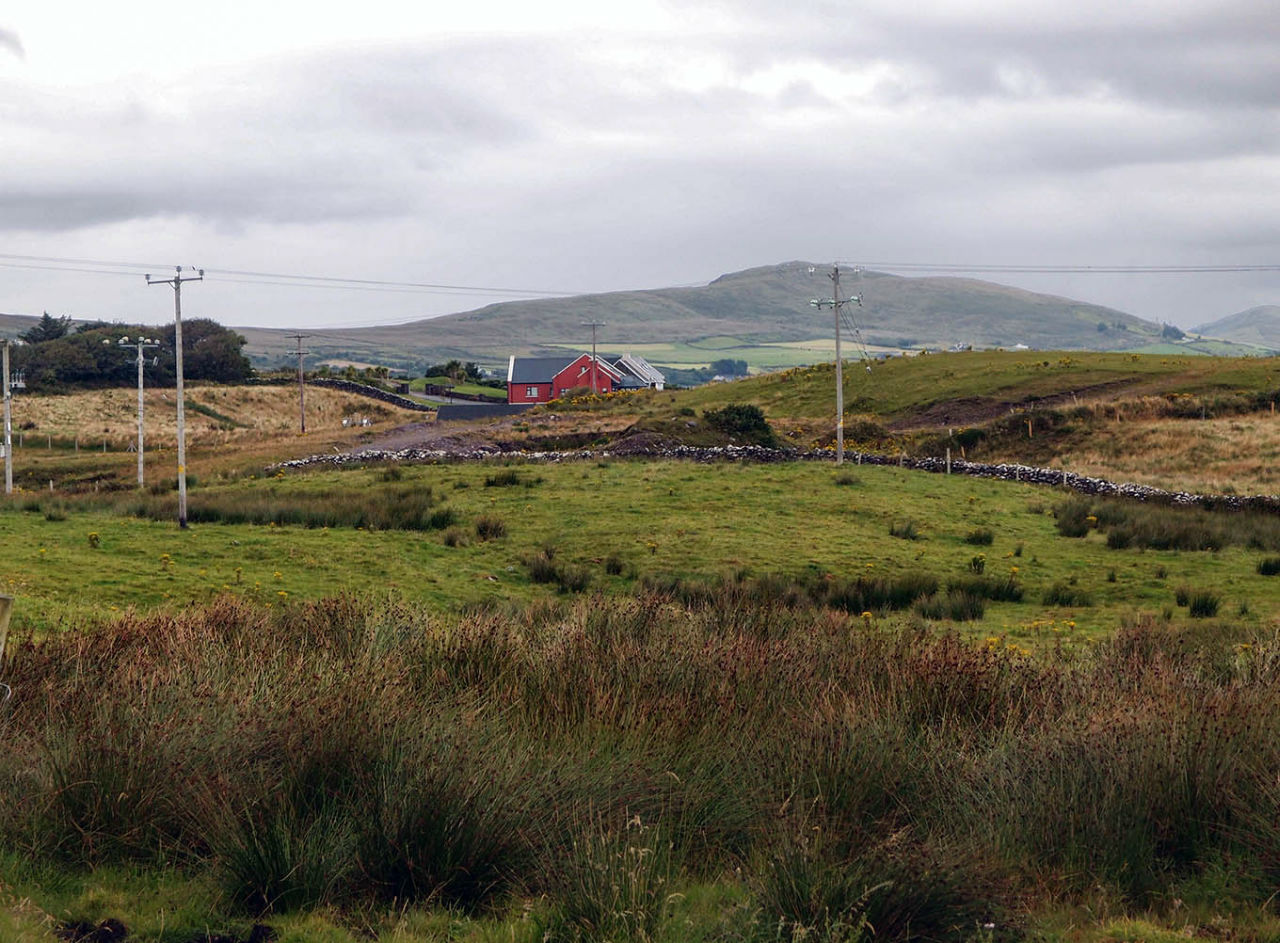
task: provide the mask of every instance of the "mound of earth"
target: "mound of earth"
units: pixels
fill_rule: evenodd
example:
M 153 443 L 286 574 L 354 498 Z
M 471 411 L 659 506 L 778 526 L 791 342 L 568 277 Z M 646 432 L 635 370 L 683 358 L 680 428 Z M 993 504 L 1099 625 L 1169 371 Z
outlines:
M 669 436 L 654 432 L 637 432 L 615 440 L 609 444 L 608 450 L 615 455 L 647 455 L 661 453 L 681 444 L 679 441 Z

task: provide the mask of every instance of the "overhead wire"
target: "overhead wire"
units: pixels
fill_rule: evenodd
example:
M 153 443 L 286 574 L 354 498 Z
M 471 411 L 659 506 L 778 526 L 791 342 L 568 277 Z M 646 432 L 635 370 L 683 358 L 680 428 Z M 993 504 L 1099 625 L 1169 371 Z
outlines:
M 854 264 L 877 270 L 923 272 L 943 272 L 951 274 L 1191 274 L 1273 272 L 1280 271 L 1280 263 L 1201 265 L 1078 265 L 951 263 L 936 263 L 893 261 L 859 261 L 855 263 L 842 261 L 838 264 Z
M 548 289 L 487 285 L 469 285 L 338 276 L 272 272 L 204 267 L 205 276 L 233 283 L 273 285 L 287 287 L 322 287 L 343 290 L 373 290 L 415 293 L 500 295 L 544 297 L 556 297 L 601 293 L 575 289 Z M 0 266 L 15 268 L 35 268 L 47 270 L 132 277 L 139 273 L 167 269 L 169 264 L 0 253 Z

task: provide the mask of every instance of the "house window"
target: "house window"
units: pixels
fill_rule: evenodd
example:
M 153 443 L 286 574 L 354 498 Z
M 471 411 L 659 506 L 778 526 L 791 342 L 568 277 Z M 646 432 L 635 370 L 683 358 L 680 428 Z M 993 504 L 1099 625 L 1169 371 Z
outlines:
M 527 386 L 526 389 L 526 397 L 537 397 L 539 392 L 537 386 Z

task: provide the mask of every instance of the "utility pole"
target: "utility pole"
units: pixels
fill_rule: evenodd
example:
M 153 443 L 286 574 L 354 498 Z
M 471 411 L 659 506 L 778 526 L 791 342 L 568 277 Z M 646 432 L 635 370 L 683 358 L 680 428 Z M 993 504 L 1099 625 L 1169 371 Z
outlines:
M 840 274 L 839 265 L 835 264 L 829 276 L 833 283 L 832 301 L 818 300 L 811 300 L 809 304 L 820 309 L 829 305 L 833 309 L 835 329 L 836 379 L 836 426 L 837 448 L 836 465 L 842 465 L 844 458 L 844 419 L 842 359 L 840 326 L 841 322 L 841 311 L 844 305 L 852 303 L 862 305 L 861 296 L 853 296 L 847 299 L 840 299 Z
M 120 347 L 137 347 L 137 477 L 138 487 L 142 488 L 144 484 L 144 379 L 145 349 L 158 347 L 158 342 L 151 338 L 139 337 L 133 342 L 126 335 L 117 342 Z M 104 345 L 110 342 L 104 339 Z
M 591 328 L 592 334 L 592 393 L 598 392 L 598 363 L 596 353 L 596 328 L 606 326 L 606 322 L 594 322 L 582 322 L 582 326 Z
M 161 284 L 171 285 L 175 293 L 175 338 L 178 457 L 178 476 L 179 498 L 178 519 L 179 527 L 184 530 L 187 526 L 187 493 L 185 447 L 185 426 L 183 372 L 183 347 L 181 327 L 181 286 L 183 282 L 204 280 L 204 269 L 198 269 L 196 276 L 182 277 L 182 266 L 175 266 L 175 276 L 169 279 L 153 279 L 149 273 L 145 277 L 148 285 Z
M 12 491 L 11 395 L 10 356 L 10 350 L 11 342 L 6 339 L 3 343 L 2 361 L 3 379 L 3 442 L 4 466 L 4 490 L 6 495 L 10 495 Z
M 304 350 L 301 345 L 302 340 L 311 335 L 298 334 L 288 335 L 297 341 L 297 362 L 299 393 L 300 419 L 300 431 L 304 434 L 306 430 L 305 421 L 305 381 L 303 356 L 310 351 Z

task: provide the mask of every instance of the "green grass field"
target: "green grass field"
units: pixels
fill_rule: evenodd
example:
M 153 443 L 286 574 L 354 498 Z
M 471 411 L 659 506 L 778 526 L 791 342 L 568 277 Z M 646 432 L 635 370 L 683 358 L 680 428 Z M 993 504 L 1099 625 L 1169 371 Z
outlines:
M 505 390 L 479 384 L 466 382 L 455 382 L 446 377 L 418 377 L 410 382 L 410 389 L 415 392 L 423 392 L 427 385 L 447 386 L 455 392 L 470 395 L 480 396 L 497 401 L 505 401 L 506 397 Z
M 1213 359 L 1198 357 L 1168 357 L 1113 353 L 988 352 L 977 351 L 892 359 L 872 364 L 870 372 L 855 362 L 845 367 L 845 408 L 889 419 L 905 417 L 938 403 L 976 397 L 1019 404 L 1047 396 L 1075 394 L 1082 399 L 1101 391 L 1124 395 L 1210 394 L 1222 391 L 1276 390 L 1280 384 L 1280 358 Z M 759 377 L 726 385 L 712 385 L 683 393 L 682 403 L 700 407 L 718 406 L 728 402 L 755 402 L 771 417 L 810 418 L 825 416 L 833 407 L 834 365 L 824 364 L 810 368 Z
M 199 523 L 182 532 L 172 523 L 102 511 L 108 497 L 25 498 L 34 510 L 0 513 L 0 542 L 10 550 L 0 568 L 0 585 L 19 598 L 15 626 L 40 630 L 128 608 L 176 608 L 227 593 L 278 606 L 348 591 L 386 592 L 437 608 L 545 597 L 556 589 L 532 582 L 526 560 L 546 546 L 589 573 L 592 590 L 628 592 L 639 578 L 661 574 L 714 576 L 742 569 L 757 574 L 859 576 L 924 570 L 944 582 L 968 572 L 974 556 L 983 553 L 986 574 L 1003 575 L 1016 568 L 1024 601 L 994 604 L 965 630 L 1027 644 L 1104 636 L 1136 612 L 1175 612 L 1174 589 L 1183 584 L 1212 587 L 1223 597 L 1223 616 L 1253 625 L 1280 615 L 1280 582 L 1255 573 L 1259 551 L 1236 547 L 1200 553 L 1108 549 L 1100 532 L 1079 540 L 1059 537 L 1050 511 L 1064 496 L 1052 489 L 867 466 L 839 473 L 828 464 L 710 465 L 624 461 L 514 466 L 522 483 L 505 487 L 484 486 L 502 468 L 479 464 L 407 466 L 389 477 L 383 468 L 301 473 L 198 487 L 189 495 L 193 520 L 204 504 L 291 506 L 310 500 L 339 504 L 345 492 L 367 500 L 430 487 L 439 505 L 457 517 L 451 529 L 413 530 Z M 1040 600 L 1049 587 L 1064 580 L 1093 598 L 1089 606 L 1044 605 Z M 484 515 L 504 522 L 507 536 L 481 541 L 474 528 Z M 990 546 L 972 546 L 965 538 L 979 528 L 993 532 Z M 918 539 L 891 538 L 890 528 L 910 520 Z M 612 556 L 624 572 L 607 574 L 605 561 Z M 460 546 L 445 546 L 446 533 L 459 538 Z

